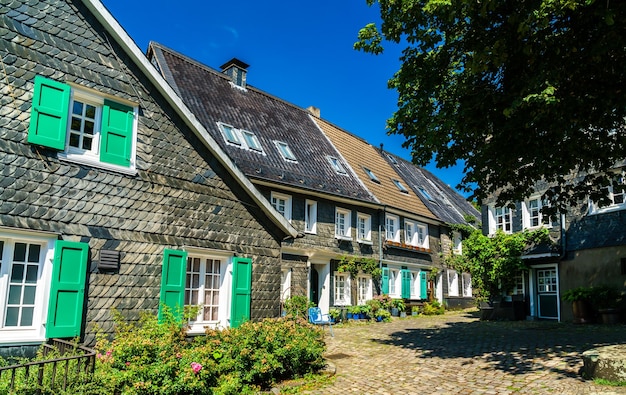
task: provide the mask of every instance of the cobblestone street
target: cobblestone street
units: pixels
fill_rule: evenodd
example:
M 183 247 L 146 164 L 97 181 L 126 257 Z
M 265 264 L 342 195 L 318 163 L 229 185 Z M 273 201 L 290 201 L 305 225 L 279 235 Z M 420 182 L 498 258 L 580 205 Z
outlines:
M 478 320 L 478 312 L 471 311 L 453 312 L 442 316 L 397 318 L 391 323 L 352 323 L 334 328 L 335 337 L 331 337 L 326 327 L 328 349 L 327 358 L 336 366 L 336 378 L 333 385 L 307 392 L 311 394 L 626 394 L 626 387 L 601 386 L 582 379 L 578 371 L 582 368 L 581 352 L 596 346 L 623 343 L 626 339 L 625 325 L 579 325 L 543 321 L 489 322 Z

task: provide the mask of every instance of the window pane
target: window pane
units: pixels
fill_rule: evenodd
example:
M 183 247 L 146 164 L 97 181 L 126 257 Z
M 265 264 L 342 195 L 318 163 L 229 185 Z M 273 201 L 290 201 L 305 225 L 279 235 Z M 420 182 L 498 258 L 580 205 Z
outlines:
M 191 292 L 191 299 L 190 303 L 193 305 L 197 305 L 198 303 L 198 291 L 194 291 L 196 290 L 192 291 Z
M 8 307 L 6 313 L 5 326 L 17 326 L 18 322 L 19 309 L 15 307 Z
M 39 258 L 41 246 L 36 244 L 32 244 L 29 246 L 28 261 L 28 262 L 33 263 L 37 263 L 39 262 Z
M 74 117 L 72 117 L 71 124 L 71 130 L 78 131 L 82 130 L 81 129 L 81 119 Z
M 26 244 L 24 243 L 15 243 L 15 247 L 13 260 L 16 262 L 25 262 L 26 260 Z
M 28 283 L 36 283 L 38 274 L 38 266 L 34 265 L 27 265 L 27 269 L 25 282 Z
M 26 307 L 22 309 L 22 316 L 20 322 L 20 326 L 30 326 L 32 325 L 34 308 L 32 307 Z
M 83 107 L 83 103 L 76 101 L 74 101 L 73 106 L 72 112 L 73 114 L 82 115 Z
M 200 259 L 198 258 L 193 258 L 193 271 L 195 272 L 199 272 L 200 270 Z
M 200 284 L 200 278 L 199 274 L 193 274 L 192 277 L 192 288 L 198 288 Z
M 89 118 L 93 119 L 95 118 L 96 108 L 96 107 L 89 105 L 86 106 L 85 116 Z
M 24 265 L 22 264 L 13 264 L 11 276 L 11 282 L 22 282 L 24 277 Z
M 11 285 L 9 289 L 8 302 L 8 304 L 15 305 L 16 305 L 20 304 L 21 300 L 21 295 L 22 287 L 19 285 Z
M 36 287 L 34 286 L 24 286 L 23 304 L 29 305 L 33 305 L 35 302 Z
M 85 150 L 91 150 L 92 146 L 92 138 L 90 138 L 86 136 L 84 136 L 83 139 L 83 147 L 81 147 Z
M 94 122 L 90 121 L 85 121 L 84 132 L 85 134 L 92 135 L 94 134 Z
M 79 135 L 74 134 L 70 134 L 70 139 L 69 144 L 70 146 L 78 148 L 79 146 Z

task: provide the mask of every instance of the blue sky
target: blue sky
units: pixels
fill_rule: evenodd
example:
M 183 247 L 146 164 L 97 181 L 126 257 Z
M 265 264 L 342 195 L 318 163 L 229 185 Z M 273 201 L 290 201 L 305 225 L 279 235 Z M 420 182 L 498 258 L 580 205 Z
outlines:
M 387 88 L 387 81 L 400 66 L 400 47 L 387 44 L 384 54 L 376 56 L 353 50 L 359 29 L 371 22 L 379 23 L 380 18 L 376 8 L 367 6 L 365 0 L 320 0 L 313 3 L 297 1 L 287 2 L 274 0 L 256 1 L 240 0 L 235 2 L 178 0 L 101 0 L 145 54 L 149 41 L 156 41 L 215 69 L 230 59 L 235 57 L 249 64 L 247 83 L 270 94 L 304 108 L 311 106 L 319 107 L 323 118 L 348 131 L 364 138 L 376 147 L 383 143 L 385 149 L 410 160 L 409 151 L 401 147 L 403 136 L 387 136 L 385 127 L 386 121 L 396 109 L 397 93 Z M 438 169 L 432 164 L 425 167 L 454 188 L 462 178 L 462 167 Z

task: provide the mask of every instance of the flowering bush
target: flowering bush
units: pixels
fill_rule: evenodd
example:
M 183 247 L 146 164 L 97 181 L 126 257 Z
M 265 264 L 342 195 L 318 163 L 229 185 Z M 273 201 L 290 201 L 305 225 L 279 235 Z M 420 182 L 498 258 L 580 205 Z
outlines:
M 164 322 L 159 324 L 154 316 L 144 315 L 137 324 L 124 323 L 120 316 L 116 315 L 116 332 L 113 341 L 99 336 L 97 344 L 97 364 L 94 379 L 100 394 L 118 393 L 131 395 L 156 394 L 172 395 L 213 394 L 233 394 L 250 393 L 269 386 L 279 380 L 296 377 L 318 370 L 324 366 L 322 355 L 325 349 L 323 330 L 309 324 L 303 319 L 286 318 L 278 319 L 267 319 L 260 322 L 247 322 L 235 329 L 207 330 L 204 336 L 195 336 L 191 342 L 186 336 L 186 327 L 180 325 L 166 312 Z

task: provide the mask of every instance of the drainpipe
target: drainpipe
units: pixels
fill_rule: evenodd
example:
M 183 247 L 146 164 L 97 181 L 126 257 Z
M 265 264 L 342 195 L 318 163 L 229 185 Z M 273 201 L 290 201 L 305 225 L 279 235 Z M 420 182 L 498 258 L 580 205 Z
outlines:
M 561 226 L 560 230 L 561 238 L 561 245 L 562 249 L 561 253 L 559 257 L 559 261 L 564 258 L 564 257 L 566 253 L 566 245 L 567 247 L 566 239 L 566 235 L 565 222 L 566 218 L 564 213 L 562 213 L 561 216 L 560 220 Z

